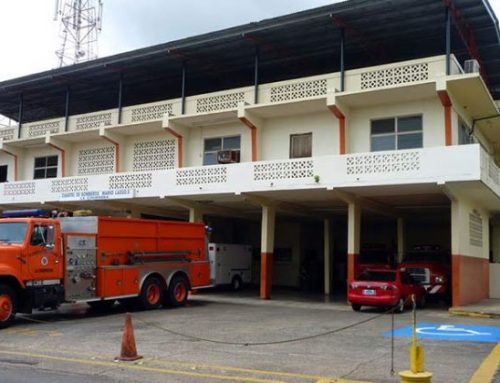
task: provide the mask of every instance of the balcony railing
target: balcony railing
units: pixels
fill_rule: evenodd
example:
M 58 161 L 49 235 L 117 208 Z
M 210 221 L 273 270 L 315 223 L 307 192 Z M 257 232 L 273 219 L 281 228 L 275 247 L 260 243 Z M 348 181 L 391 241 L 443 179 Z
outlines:
M 360 92 L 383 88 L 415 84 L 432 81 L 445 74 L 446 61 L 445 56 L 437 56 L 428 58 L 346 71 L 346 92 Z M 326 97 L 329 92 L 334 92 L 340 88 L 340 73 L 335 73 L 295 79 L 259 85 L 258 103 L 269 104 L 311 99 L 321 97 Z M 202 114 L 236 109 L 239 103 L 254 104 L 254 87 L 243 87 L 205 94 L 187 97 L 185 107 L 185 114 L 189 115 Z M 181 115 L 181 99 L 175 99 L 125 107 L 122 111 L 121 124 L 137 124 L 154 121 L 161 121 L 164 114 L 175 116 Z M 80 131 L 118 125 L 118 108 L 80 115 L 69 116 L 67 131 Z M 47 132 L 54 133 L 65 132 L 65 118 L 60 118 L 23 124 L 22 129 L 22 138 L 34 138 L 44 136 Z M 6 141 L 17 139 L 17 131 L 12 135 L 12 128 L 0 129 L 0 137 Z M 462 69 L 454 57 L 452 63 L 452 74 L 462 73 Z
M 440 147 L 410 150 L 325 156 L 300 159 L 268 161 L 151 171 L 123 173 L 14 182 L 0 184 L 0 203 L 31 203 L 57 201 L 115 199 L 123 199 L 137 197 L 153 197 L 176 196 L 210 193 L 239 193 L 243 192 L 317 188 L 322 189 L 339 187 L 425 183 L 442 183 L 452 181 L 481 181 L 481 169 L 485 177 L 486 156 L 482 154 L 479 145 Z M 500 188 L 496 182 L 496 191 L 500 196 Z M 484 183 L 492 184 L 489 178 Z

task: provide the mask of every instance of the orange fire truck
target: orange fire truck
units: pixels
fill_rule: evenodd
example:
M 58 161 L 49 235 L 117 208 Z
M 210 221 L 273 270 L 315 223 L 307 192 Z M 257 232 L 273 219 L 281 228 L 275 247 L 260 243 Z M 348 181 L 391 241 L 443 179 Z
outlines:
M 193 223 L 93 216 L 79 217 L 68 217 L 52 219 L 36 216 L 43 215 L 35 210 L 28 212 L 18 211 L 4 212 L 4 218 L 0 219 L 0 328 L 9 326 L 16 313 L 31 313 L 33 309 L 54 309 L 64 302 L 87 302 L 91 307 L 102 308 L 111 307 L 116 300 L 128 302 L 132 301 L 144 309 L 153 309 L 163 305 L 181 306 L 186 302 L 189 290 L 207 286 L 210 282 L 210 269 L 206 251 L 205 225 Z

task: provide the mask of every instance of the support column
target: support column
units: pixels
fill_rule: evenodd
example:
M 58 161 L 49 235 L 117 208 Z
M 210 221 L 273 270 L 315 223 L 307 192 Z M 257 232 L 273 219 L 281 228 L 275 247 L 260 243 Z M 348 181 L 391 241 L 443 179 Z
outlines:
M 259 93 L 258 95 L 259 89 L 259 59 L 260 59 L 258 46 L 255 47 L 254 68 L 254 104 L 258 104 L 259 100 Z
M 67 86 L 66 90 L 65 107 L 65 120 L 64 131 L 67 132 L 69 127 L 69 123 L 70 107 L 70 98 L 71 94 L 70 90 L 70 86 Z
M 348 275 L 348 283 L 350 283 L 357 277 L 358 271 L 359 255 L 360 245 L 361 223 L 361 207 L 359 203 L 355 202 L 350 202 L 348 205 Z
M 19 99 L 18 119 L 18 138 L 21 138 L 21 131 L 23 123 L 24 105 L 24 96 L 21 92 Z
M 184 115 L 186 111 L 185 107 L 186 103 L 186 79 L 187 65 L 185 61 L 182 62 L 181 84 L 181 114 Z
M 451 226 L 452 258 L 451 262 L 452 272 L 452 306 L 456 307 L 478 302 L 489 297 L 489 217 L 486 211 L 475 207 L 472 202 L 456 197 L 451 202 Z
M 261 237 L 261 261 L 260 284 L 260 299 L 270 299 L 272 284 L 272 270 L 274 246 L 275 224 L 275 208 L 268 206 L 262 206 Z
M 340 31 L 340 91 L 343 92 L 345 91 L 345 38 L 345 30 L 343 27 Z
M 449 7 L 447 7 L 446 10 L 446 34 L 445 32 L 446 38 L 446 74 L 449 75 L 451 74 L 451 13 Z
M 118 124 L 121 124 L 122 122 L 123 102 L 123 73 L 120 73 L 118 87 Z
M 396 261 L 398 264 L 402 262 L 404 253 L 405 251 L 405 239 L 406 241 L 405 234 L 405 222 L 403 218 L 399 217 L 397 219 L 397 257 Z
M 324 294 L 329 296 L 332 292 L 332 259 L 331 252 L 332 254 L 331 237 L 331 222 L 329 219 L 325 219 L 324 222 Z
M 192 223 L 202 223 L 203 221 L 203 213 L 201 209 L 197 208 L 190 208 L 189 211 L 189 222 Z

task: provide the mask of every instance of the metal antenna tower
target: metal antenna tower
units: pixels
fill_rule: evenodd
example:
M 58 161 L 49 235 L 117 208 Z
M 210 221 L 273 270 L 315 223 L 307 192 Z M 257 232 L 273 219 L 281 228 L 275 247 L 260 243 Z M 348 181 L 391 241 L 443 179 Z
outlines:
M 55 0 L 55 10 L 54 21 L 60 20 L 60 29 L 61 47 L 55 52 L 58 59 L 58 66 L 60 67 L 94 59 L 98 56 L 97 48 L 98 34 L 102 28 L 102 22 L 103 4 L 102 0 Z

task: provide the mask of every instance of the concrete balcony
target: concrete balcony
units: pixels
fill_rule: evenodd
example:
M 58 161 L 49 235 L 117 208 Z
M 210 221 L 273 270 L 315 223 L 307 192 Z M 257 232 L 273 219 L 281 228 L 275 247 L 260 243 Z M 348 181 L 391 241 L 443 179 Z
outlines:
M 422 149 L 326 156 L 300 159 L 253 162 L 235 164 L 185 168 L 157 171 L 121 173 L 78 177 L 70 177 L 6 183 L 0 184 L 0 204 L 5 206 L 11 204 L 30 204 L 34 205 L 53 202 L 103 200 L 129 200 L 133 198 L 158 199 L 169 197 L 195 197 L 200 200 L 205 196 L 238 195 L 242 193 L 302 190 L 323 190 L 405 185 L 429 185 L 435 188 L 450 184 L 474 185 L 475 198 L 491 198 L 494 210 L 499 205 L 500 187 L 500 171 L 493 161 L 476 143 L 475 145 L 440 147 Z
M 380 96 L 377 92 L 391 90 L 396 91 L 395 100 L 402 96 L 396 89 L 412 86 L 426 86 L 436 90 L 432 85 L 445 76 L 446 56 L 436 56 L 427 58 L 352 70 L 346 72 L 345 92 L 340 92 L 340 73 L 334 73 L 265 84 L 261 84 L 258 89 L 258 105 L 264 107 L 261 112 L 265 118 L 283 114 L 283 108 L 292 105 L 294 109 L 309 102 L 318 104 L 318 100 L 326 100 L 328 94 L 337 94 L 346 95 L 341 101 L 349 105 L 357 106 L 366 101 L 369 105 L 371 98 L 379 102 Z M 235 114 L 239 104 L 255 105 L 254 87 L 244 87 L 188 97 L 185 101 L 185 109 L 183 114 L 181 99 L 166 100 L 123 108 L 120 125 L 118 108 L 86 114 L 69 116 L 67 127 L 65 118 L 32 122 L 23 124 L 21 130 L 21 140 L 27 140 L 52 134 L 60 134 L 119 126 L 160 124 L 165 115 L 180 119 L 179 123 L 189 126 L 216 123 L 227 118 L 226 114 Z M 17 129 L 10 127 L 0 130 L 0 137 L 5 141 L 18 140 Z M 453 57 L 452 64 L 452 76 L 455 80 L 462 75 L 462 69 Z M 358 95 L 367 93 L 369 99 L 359 98 Z M 403 90 L 404 94 L 408 95 L 407 91 Z M 311 109 L 306 106 L 305 110 Z

